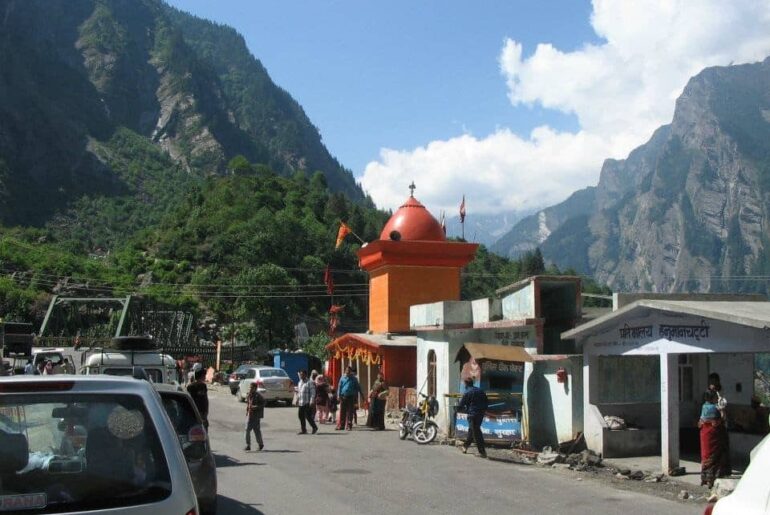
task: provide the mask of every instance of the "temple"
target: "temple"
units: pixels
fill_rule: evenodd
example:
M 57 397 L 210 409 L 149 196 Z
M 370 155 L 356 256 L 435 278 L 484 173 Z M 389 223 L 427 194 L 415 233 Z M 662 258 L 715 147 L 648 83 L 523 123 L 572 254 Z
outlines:
M 331 351 L 330 372 L 335 385 L 348 364 L 356 369 L 365 395 L 379 372 L 383 372 L 390 386 L 416 388 L 416 337 L 410 330 L 410 306 L 441 301 L 455 301 L 460 299 L 460 276 L 462 268 L 474 259 L 478 244 L 447 241 L 443 227 L 414 196 L 413 192 L 385 225 L 378 239 L 363 246 L 358 252 L 359 264 L 369 275 L 369 320 L 367 333 L 348 333 L 332 341 L 327 347 Z

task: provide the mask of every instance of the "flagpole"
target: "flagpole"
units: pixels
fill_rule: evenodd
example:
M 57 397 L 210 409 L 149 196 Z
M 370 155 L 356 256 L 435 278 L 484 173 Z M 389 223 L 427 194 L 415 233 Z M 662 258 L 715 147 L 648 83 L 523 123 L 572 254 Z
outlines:
M 350 234 L 352 234 L 354 236 L 363 244 L 366 242 L 354 232 L 351 229 Z

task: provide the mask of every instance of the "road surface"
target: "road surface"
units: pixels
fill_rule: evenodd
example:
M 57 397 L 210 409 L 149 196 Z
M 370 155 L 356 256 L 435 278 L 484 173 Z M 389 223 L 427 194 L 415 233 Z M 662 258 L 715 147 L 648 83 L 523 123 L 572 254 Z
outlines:
M 362 427 L 350 431 L 335 431 L 332 425 L 321 425 L 318 435 L 297 435 L 299 425 L 294 407 L 267 407 L 263 421 L 264 451 L 245 452 L 243 430 L 246 405 L 236 401 L 227 387 L 215 387 L 210 393 L 210 429 L 212 446 L 217 458 L 219 487 L 219 515 L 341 514 L 480 513 L 534 514 L 648 515 L 652 513 L 681 514 L 702 514 L 704 505 L 690 505 L 634 492 L 619 490 L 590 477 L 578 482 L 576 473 L 563 473 L 534 466 L 512 464 L 483 460 L 469 454 L 464 456 L 454 447 L 439 445 L 420 446 L 410 441 L 400 441 L 396 431 L 372 432 Z

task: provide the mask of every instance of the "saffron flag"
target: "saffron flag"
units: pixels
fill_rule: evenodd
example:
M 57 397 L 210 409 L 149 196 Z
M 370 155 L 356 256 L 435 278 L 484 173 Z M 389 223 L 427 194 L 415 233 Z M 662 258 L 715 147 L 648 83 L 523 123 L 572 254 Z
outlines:
M 350 228 L 343 222 L 340 222 L 340 226 L 337 237 L 335 248 L 339 248 L 343 241 L 346 236 L 352 232 Z
M 462 201 L 460 207 L 459 213 L 460 217 L 460 222 L 463 223 L 466 215 L 465 204 L 465 199 L 463 194 Z
M 332 272 L 329 265 L 325 268 L 324 277 L 324 283 L 326 286 L 327 291 L 329 295 L 334 295 L 334 285 Z

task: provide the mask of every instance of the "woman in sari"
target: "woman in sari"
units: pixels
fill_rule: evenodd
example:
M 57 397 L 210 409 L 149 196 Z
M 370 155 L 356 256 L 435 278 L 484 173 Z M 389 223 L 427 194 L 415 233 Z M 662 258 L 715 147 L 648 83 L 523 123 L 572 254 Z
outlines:
M 726 430 L 722 416 L 718 407 L 718 396 L 716 391 L 710 389 L 704 393 L 704 401 L 699 421 L 701 458 L 702 469 L 701 474 L 701 484 L 711 488 L 716 478 L 722 474 L 728 448 L 725 444 L 724 434 Z
M 709 390 L 716 394 L 716 405 L 721 417 L 721 423 L 718 429 L 718 435 L 721 440 L 721 445 L 723 450 L 717 473 L 717 477 L 730 477 L 732 470 L 730 456 L 729 436 L 727 429 L 728 425 L 727 410 L 727 402 L 725 398 L 722 394 L 722 387 L 720 377 L 718 373 L 711 373 L 709 376 Z
M 388 387 L 383 374 L 379 372 L 377 379 L 373 385 L 369 395 L 369 415 L 367 421 L 367 426 L 375 430 L 385 430 L 385 425 L 384 418 L 386 401 L 388 393 Z

